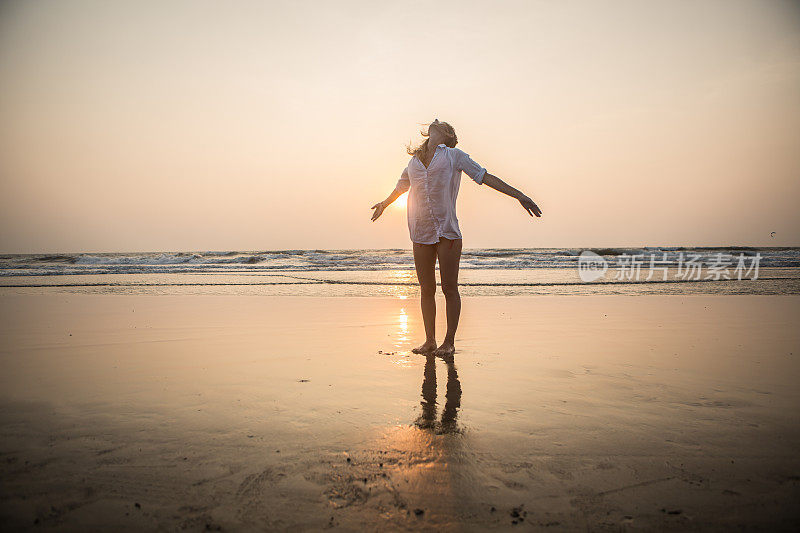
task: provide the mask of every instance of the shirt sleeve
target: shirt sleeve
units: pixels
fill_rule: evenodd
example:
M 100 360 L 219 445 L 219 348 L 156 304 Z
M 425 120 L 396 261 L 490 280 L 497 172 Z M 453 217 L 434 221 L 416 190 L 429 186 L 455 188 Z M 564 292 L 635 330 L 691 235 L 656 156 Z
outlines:
M 455 154 L 455 162 L 457 170 L 463 171 L 478 184 L 481 185 L 488 170 L 477 163 L 466 153 L 458 148 L 454 148 Z
M 403 171 L 400 178 L 396 184 L 396 188 L 401 190 L 406 191 L 410 188 L 410 181 L 408 173 L 408 165 Z

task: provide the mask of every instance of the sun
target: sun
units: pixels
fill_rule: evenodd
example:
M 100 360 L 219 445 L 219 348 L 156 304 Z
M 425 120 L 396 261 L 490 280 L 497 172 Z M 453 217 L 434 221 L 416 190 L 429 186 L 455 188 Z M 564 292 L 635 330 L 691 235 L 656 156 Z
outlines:
M 396 199 L 391 205 L 399 209 L 405 209 L 407 204 L 408 193 L 406 192 Z

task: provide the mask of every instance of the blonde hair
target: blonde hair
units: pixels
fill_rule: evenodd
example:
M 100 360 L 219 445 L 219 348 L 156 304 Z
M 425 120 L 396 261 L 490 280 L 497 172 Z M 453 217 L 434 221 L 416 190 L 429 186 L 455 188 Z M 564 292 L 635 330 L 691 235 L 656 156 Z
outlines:
M 458 141 L 456 133 L 453 127 L 448 122 L 438 122 L 437 125 L 441 126 L 446 136 L 444 143 L 449 147 L 454 148 Z M 429 142 L 429 138 L 426 138 L 420 145 L 413 149 L 410 145 L 406 147 L 408 154 L 414 156 L 421 160 L 428 154 Z M 430 126 L 435 123 L 432 122 L 427 125 L 428 126 L 426 130 L 421 130 L 420 133 L 423 137 L 429 137 L 429 132 Z

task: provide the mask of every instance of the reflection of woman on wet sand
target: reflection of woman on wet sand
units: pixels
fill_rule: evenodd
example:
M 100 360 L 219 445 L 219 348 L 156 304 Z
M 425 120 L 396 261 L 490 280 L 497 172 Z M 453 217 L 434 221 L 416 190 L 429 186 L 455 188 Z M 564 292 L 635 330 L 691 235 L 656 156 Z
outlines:
M 462 246 L 462 238 L 456 215 L 456 202 L 462 170 L 478 184 L 487 184 L 492 188 L 517 199 L 530 216 L 541 216 L 541 210 L 529 197 L 488 172 L 463 151 L 456 148 L 457 136 L 452 126 L 436 119 L 422 135 L 428 137 L 417 149 L 407 148 L 412 157 L 392 193 L 383 201 L 373 205 L 372 221 L 376 220 L 388 205 L 408 190 L 409 194 L 407 205 L 409 230 L 413 246 L 414 259 L 421 290 L 421 305 L 426 335 L 426 342 L 411 351 L 418 353 L 433 353 L 439 356 L 452 355 L 455 351 L 454 340 L 460 314 L 461 302 L 458 290 L 458 272 Z M 435 267 L 438 256 L 442 290 L 446 299 L 447 330 L 443 343 L 437 348 L 435 339 L 436 291 Z
M 427 354 L 422 387 L 422 413 L 415 425 L 421 428 L 435 428 L 437 387 L 436 380 L 436 360 L 432 354 Z M 457 432 L 456 420 L 461 398 L 461 387 L 455 366 L 451 358 L 446 359 L 448 375 L 446 389 L 446 399 L 441 417 L 441 421 L 438 432 L 443 433 Z

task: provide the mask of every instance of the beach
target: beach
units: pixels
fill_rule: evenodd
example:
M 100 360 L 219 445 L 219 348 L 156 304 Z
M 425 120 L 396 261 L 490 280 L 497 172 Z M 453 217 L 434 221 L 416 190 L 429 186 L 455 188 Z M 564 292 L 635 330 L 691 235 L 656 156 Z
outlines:
M 519 529 L 574 530 L 795 530 L 800 522 L 795 503 L 800 495 L 800 428 L 799 295 L 465 296 L 453 362 L 410 353 L 424 338 L 418 299 L 390 297 L 39 293 L 0 292 L 0 456 L 0 518 L 8 530 L 316 530 L 320 529 L 466 531 Z M 439 293 L 438 332 L 444 332 L 444 301 Z
M 800 151 L 800 1 L 455 2 L 395 3 L 366 1 L 118 2 L 0 2 L 0 485 L 0 532 L 476 532 L 800 532 Z M 442 65 L 418 75 L 410 69 L 437 53 Z M 422 17 L 436 22 L 423 36 L 417 28 Z M 441 356 L 412 353 L 423 345 Z

